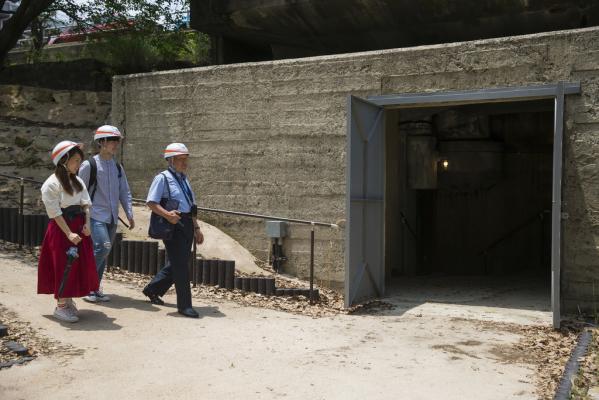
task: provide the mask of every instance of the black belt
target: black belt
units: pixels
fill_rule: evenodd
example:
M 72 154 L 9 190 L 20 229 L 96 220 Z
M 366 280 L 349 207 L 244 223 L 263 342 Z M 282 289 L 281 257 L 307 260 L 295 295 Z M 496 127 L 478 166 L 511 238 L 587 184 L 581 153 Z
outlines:
M 63 217 L 69 220 L 71 220 L 80 215 L 84 214 L 83 208 L 79 205 L 73 205 L 65 208 L 61 208 Z
M 187 213 L 185 213 L 181 212 L 180 215 L 183 219 L 183 217 L 188 218 L 192 218 L 192 214 L 191 212 Z

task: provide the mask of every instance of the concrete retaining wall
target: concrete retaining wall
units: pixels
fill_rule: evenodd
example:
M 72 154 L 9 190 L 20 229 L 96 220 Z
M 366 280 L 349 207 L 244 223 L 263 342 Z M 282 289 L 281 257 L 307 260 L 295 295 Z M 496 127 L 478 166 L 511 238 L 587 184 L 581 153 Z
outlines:
M 345 183 L 346 99 L 348 94 L 363 96 L 382 94 L 553 83 L 561 80 L 582 82 L 582 95 L 568 97 L 566 111 L 564 191 L 564 211 L 568 217 L 564 222 L 563 300 L 567 310 L 591 307 L 593 285 L 599 265 L 599 29 L 580 30 L 471 42 L 271 62 L 231 65 L 116 77 L 113 83 L 113 123 L 124 128 L 127 138 L 124 151 L 124 161 L 136 196 L 143 197 L 155 172 L 164 167 L 160 151 L 171 141 L 186 142 L 193 153 L 190 174 L 203 206 L 249 211 L 333 222 L 345 216 Z M 316 259 L 319 280 L 334 287 L 343 284 L 344 232 L 318 229 L 317 234 Z M 210 215 L 205 218 L 225 230 L 263 259 L 268 245 L 262 222 Z M 304 277 L 308 272 L 309 230 L 304 227 L 293 227 L 284 249 L 289 257 L 288 271 Z

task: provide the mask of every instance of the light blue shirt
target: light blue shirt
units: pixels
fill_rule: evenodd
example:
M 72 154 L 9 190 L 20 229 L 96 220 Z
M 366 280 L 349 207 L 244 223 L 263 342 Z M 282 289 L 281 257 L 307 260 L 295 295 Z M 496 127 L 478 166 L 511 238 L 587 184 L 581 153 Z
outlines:
M 151 202 L 160 203 L 161 198 L 168 198 L 168 192 L 167 187 L 165 184 L 165 175 L 170 191 L 170 198 L 179 201 L 178 211 L 184 213 L 188 213 L 191 211 L 191 207 L 196 201 L 195 195 L 191 189 L 191 185 L 186 175 L 179 173 L 175 173 L 181 182 L 185 182 L 188 186 L 191 192 L 191 205 L 178 183 L 173 176 L 171 170 L 166 170 L 159 174 L 156 175 L 149 189 L 146 202 Z
M 90 216 L 95 220 L 105 223 L 118 223 L 118 207 L 120 202 L 129 220 L 133 218 L 132 207 L 132 197 L 124 169 L 121 165 L 121 176 L 119 179 L 117 165 L 115 159 L 103 160 L 99 155 L 95 155 L 94 157 L 97 166 L 96 181 L 95 187 L 89 188 L 89 183 L 91 167 L 87 160 L 82 163 L 79 170 L 79 175 L 89 189 L 90 197 L 94 191 Z

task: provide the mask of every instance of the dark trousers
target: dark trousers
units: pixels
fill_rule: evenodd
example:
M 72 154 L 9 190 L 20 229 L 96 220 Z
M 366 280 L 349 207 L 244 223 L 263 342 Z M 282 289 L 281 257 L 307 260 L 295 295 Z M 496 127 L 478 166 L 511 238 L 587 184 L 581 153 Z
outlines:
M 176 225 L 172 239 L 163 241 L 166 249 L 167 256 L 167 260 L 164 266 L 147 286 L 149 291 L 158 295 L 163 296 L 174 282 L 177 296 L 177 309 L 182 310 L 192 306 L 191 293 L 188 266 L 194 231 L 192 219 L 184 215 L 180 220 L 184 227 Z

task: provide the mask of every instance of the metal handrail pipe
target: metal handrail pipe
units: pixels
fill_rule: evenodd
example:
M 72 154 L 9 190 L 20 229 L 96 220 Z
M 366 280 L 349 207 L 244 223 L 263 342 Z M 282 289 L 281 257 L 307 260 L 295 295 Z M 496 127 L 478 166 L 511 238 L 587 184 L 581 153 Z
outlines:
M 12 175 L 4 174 L 5 173 L 0 173 L 0 177 L 8 178 L 9 179 L 18 180 L 30 183 L 42 185 L 44 183 L 43 182 L 28 178 L 20 177 Z
M 339 225 L 338 224 L 321 222 L 298 219 L 281 217 L 273 216 L 251 213 L 219 209 L 202 207 L 197 207 L 197 209 L 201 211 L 218 213 L 256 218 L 268 220 L 273 220 L 301 224 L 328 227 L 338 229 Z M 133 201 L 146 204 L 146 201 L 141 199 L 133 199 Z
M 28 178 L 19 177 L 17 176 L 0 173 L 0 177 L 2 177 L 10 179 L 19 180 L 21 183 L 20 201 L 19 214 L 23 216 L 24 198 L 24 182 L 41 185 L 43 185 L 43 182 Z M 125 227 L 129 228 L 129 224 L 125 223 L 119 216 L 119 220 Z
M 343 220 L 340 220 L 337 224 L 312 221 L 297 219 L 272 216 L 252 213 L 218 209 L 202 207 L 197 207 L 197 209 L 201 211 L 210 212 L 233 215 L 269 220 L 274 220 L 300 224 L 311 225 L 310 238 L 310 276 L 309 280 L 310 284 L 310 294 L 309 298 L 310 304 L 314 304 L 315 300 L 314 295 L 314 258 L 315 226 L 323 226 L 338 229 Z M 145 200 L 132 198 L 134 202 L 146 204 Z
M 226 210 L 209 208 L 202 207 L 198 207 L 198 210 L 209 212 L 221 213 L 226 214 L 243 216 L 262 219 L 271 220 L 275 220 L 293 223 L 303 224 L 307 225 L 322 226 L 336 229 L 340 227 L 337 224 L 321 222 L 281 217 L 258 214 L 242 212 Z

